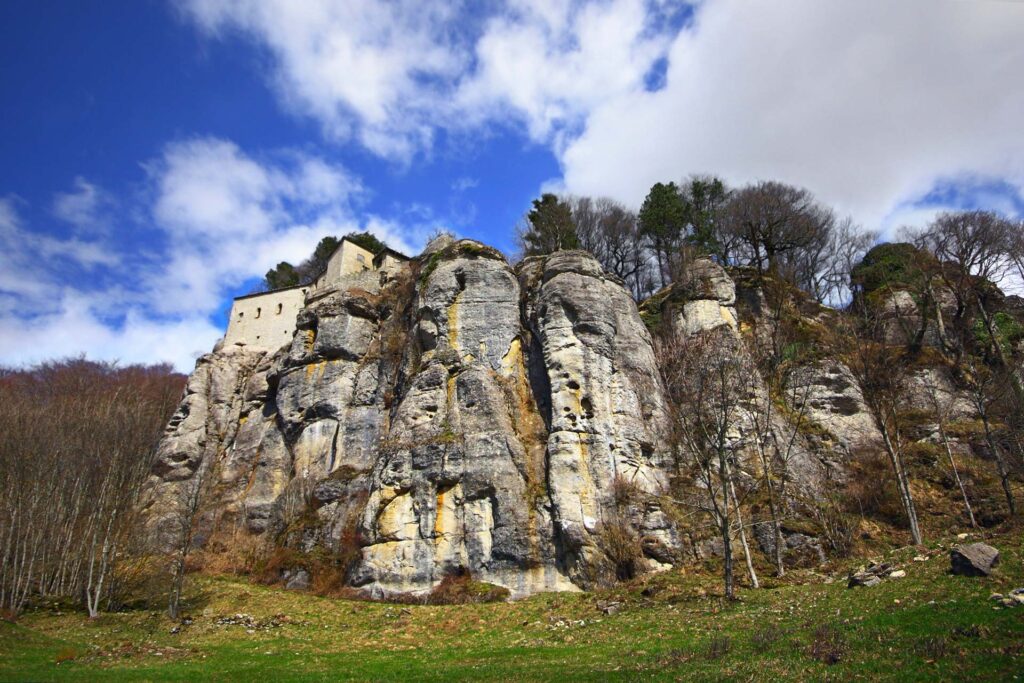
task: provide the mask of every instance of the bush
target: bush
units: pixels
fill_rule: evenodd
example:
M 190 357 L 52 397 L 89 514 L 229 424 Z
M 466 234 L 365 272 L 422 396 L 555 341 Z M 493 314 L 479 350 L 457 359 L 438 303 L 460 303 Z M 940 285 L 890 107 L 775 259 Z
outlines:
M 838 664 L 848 652 L 848 647 L 842 632 L 835 626 L 828 624 L 821 624 L 814 631 L 809 651 L 810 656 L 817 661 L 830 665 Z
M 732 642 L 729 636 L 719 636 L 713 637 L 709 643 L 706 653 L 708 659 L 713 660 L 721 659 L 732 650 Z
M 428 595 L 425 602 L 432 605 L 474 604 L 478 603 L 499 602 L 508 599 L 510 593 L 507 588 L 484 582 L 473 580 L 469 571 L 464 568 L 460 568 L 445 576 L 441 581 Z
M 895 287 L 911 285 L 921 277 L 919 262 L 923 253 L 913 245 L 908 243 L 882 243 L 867 252 L 861 262 L 851 270 L 851 282 L 866 295 L 886 286 Z
M 845 504 L 849 512 L 898 524 L 903 521 L 903 510 L 893 480 L 892 466 L 887 457 L 880 450 L 860 450 L 851 460 L 848 483 L 844 491 Z
M 770 624 L 762 628 L 755 630 L 751 637 L 751 643 L 754 650 L 759 653 L 764 653 L 783 637 L 784 633 L 781 628 L 773 624 Z
M 620 520 L 604 523 L 599 526 L 596 533 L 597 544 L 606 559 L 607 565 L 602 573 L 606 575 L 612 575 L 616 581 L 625 581 L 636 577 L 642 569 L 643 555 L 640 538 L 627 522 Z

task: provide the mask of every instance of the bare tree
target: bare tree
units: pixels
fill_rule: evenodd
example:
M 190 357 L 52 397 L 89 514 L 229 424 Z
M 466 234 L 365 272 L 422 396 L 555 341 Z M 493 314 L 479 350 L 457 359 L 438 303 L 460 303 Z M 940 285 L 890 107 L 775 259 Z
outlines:
M 982 423 L 986 444 L 996 464 L 1001 486 L 1010 515 L 1016 515 L 1016 503 L 1010 479 L 1011 471 L 1007 456 L 1000 444 L 996 433 L 995 418 L 998 404 L 1004 400 L 1007 389 L 1007 381 L 998 376 L 988 367 L 973 357 L 966 357 L 966 376 L 970 398 L 973 407 Z
M 195 547 L 202 519 L 203 505 L 208 498 L 209 488 L 215 477 L 211 470 L 215 467 L 210 463 L 202 461 L 192 477 L 182 483 L 172 516 L 174 545 L 171 549 L 171 588 L 169 593 L 168 614 L 173 620 L 180 616 L 180 609 L 188 558 Z
M 852 347 L 848 354 L 850 368 L 857 380 L 870 413 L 881 437 L 882 445 L 893 469 L 894 479 L 914 544 L 920 545 L 923 540 L 903 455 L 905 426 L 902 408 L 907 394 L 906 385 L 906 365 L 901 355 L 901 350 L 882 343 L 885 334 L 880 332 L 877 321 L 866 314 L 859 324 L 848 325 L 845 335 Z
M 116 599 L 118 565 L 132 536 L 136 498 L 150 466 L 156 442 L 177 401 L 184 378 L 165 367 L 119 366 L 72 359 L 15 371 L 0 371 L 0 388 L 6 400 L 0 402 L 0 519 L 0 607 L 17 613 L 30 598 L 55 596 L 81 598 L 90 615 L 96 616 L 103 602 Z
M 622 279 L 637 301 L 650 294 L 653 288 L 652 260 L 645 247 L 643 237 L 639 231 L 636 214 L 619 203 L 607 198 L 573 197 L 564 200 L 570 205 L 580 246 L 595 256 L 606 271 Z
M 939 435 L 949 463 L 955 481 L 962 496 L 964 506 L 972 528 L 978 527 L 969 498 L 954 457 L 947 432 L 947 426 L 955 398 L 949 392 L 939 388 L 933 378 L 926 383 L 926 388 L 938 429 Z
M 834 227 L 836 219 L 832 211 L 817 203 L 807 190 L 769 180 L 745 187 L 734 193 L 722 212 L 722 230 L 741 239 L 740 256 L 762 273 L 779 273 L 786 257 L 796 250 L 808 249 L 817 241 L 827 241 L 829 233 Z
M 810 384 L 803 373 L 789 361 L 797 360 L 787 358 L 787 350 L 792 349 L 796 339 L 793 323 L 784 313 L 787 301 L 787 293 L 779 288 L 764 289 L 768 310 L 754 322 L 752 333 L 747 341 L 747 348 L 758 369 L 764 385 L 762 391 L 758 392 L 751 415 L 755 428 L 754 443 L 761 469 L 762 483 L 767 499 L 774 540 L 773 556 L 777 577 L 786 575 L 783 554 L 782 520 L 787 502 L 787 490 L 790 479 L 790 464 L 796 451 L 800 429 L 807 417 L 810 393 Z M 776 403 L 780 398 L 791 414 L 780 416 Z
M 734 563 L 732 537 L 741 522 L 737 514 L 739 499 L 735 494 L 735 467 L 736 449 L 741 445 L 737 435 L 747 383 L 752 370 L 736 339 L 730 334 L 718 329 L 687 337 L 671 334 L 664 335 L 658 342 L 659 361 L 669 393 L 672 416 L 671 446 L 679 463 L 689 465 L 701 490 L 696 505 L 711 517 L 723 544 L 723 578 L 727 598 L 735 598 Z
M 957 304 L 956 319 L 962 331 L 968 327 L 968 316 L 972 308 L 976 310 L 989 340 L 991 353 L 1011 381 L 1020 408 L 1024 408 L 1024 379 L 1019 368 L 1010 358 L 997 330 L 992 313 L 992 299 L 1000 295 L 997 288 L 1014 269 L 1019 241 L 1018 225 L 992 212 L 986 211 L 968 211 L 942 214 L 920 234 L 920 240 L 942 264 L 942 271 L 945 283 L 955 296 Z

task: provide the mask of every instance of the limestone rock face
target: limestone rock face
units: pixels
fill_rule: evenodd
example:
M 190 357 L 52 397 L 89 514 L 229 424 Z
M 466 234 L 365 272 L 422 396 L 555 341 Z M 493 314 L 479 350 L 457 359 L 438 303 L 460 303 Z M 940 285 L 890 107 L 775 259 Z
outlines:
M 860 388 L 850 369 L 839 360 L 828 359 L 802 366 L 790 376 L 787 388 L 788 392 L 805 402 L 805 409 L 808 418 L 834 435 L 846 449 L 880 438 L 877 427 L 866 405 Z
M 170 530 L 184 493 L 202 474 L 214 514 L 211 533 L 248 532 L 307 551 L 317 546 L 349 558 L 348 583 L 373 595 L 428 591 L 448 573 L 467 569 L 476 579 L 506 586 L 515 597 L 542 590 L 576 590 L 594 583 L 604 563 L 603 530 L 610 524 L 626 523 L 647 553 L 651 569 L 666 565 L 678 546 L 677 533 L 657 502 L 668 480 L 669 462 L 662 448 L 664 399 L 649 334 L 627 292 L 585 252 L 565 252 L 527 261 L 515 272 L 499 253 L 479 243 L 441 241 L 417 263 L 382 284 L 367 277 L 318 292 L 298 314 L 295 338 L 275 353 L 250 352 L 240 345 L 223 346 L 198 362 L 177 414 L 169 425 L 147 490 L 145 510 L 150 527 Z M 626 509 L 615 499 L 616 481 L 626 481 L 641 495 Z
M 728 438 L 739 489 L 754 492 L 773 467 L 782 519 L 812 518 L 810 503 L 841 482 L 850 453 L 880 438 L 852 372 L 836 358 L 788 361 L 782 386 L 770 385 L 759 376 L 754 352 L 779 322 L 753 278 L 742 279 L 739 309 L 736 286 L 722 267 L 708 260 L 695 260 L 681 279 L 643 304 L 644 318 L 622 284 L 585 251 L 566 251 L 525 259 L 513 269 L 499 252 L 477 242 L 443 238 L 403 268 L 387 273 L 366 272 L 308 293 L 289 342 L 272 353 L 224 343 L 198 360 L 177 411 L 167 427 L 144 497 L 143 510 L 152 538 L 172 544 L 190 493 L 201 491 L 200 542 L 231 544 L 246 535 L 332 559 L 349 585 L 374 596 L 428 592 L 450 573 L 469 571 L 474 579 L 504 586 L 516 597 L 540 591 L 586 589 L 615 574 L 624 542 L 639 570 L 658 570 L 715 548 L 715 542 L 678 527 L 682 515 L 669 487 L 685 476 L 685 457 L 669 451 L 670 413 L 647 322 L 686 337 L 718 338 L 751 369 Z M 809 524 L 771 524 L 763 510 L 748 507 L 755 543 L 772 556 L 779 539 L 786 562 L 820 563 L 831 549 Z M 911 380 L 912 409 L 925 410 L 933 388 L 948 406 L 946 420 L 970 419 L 970 408 L 945 370 L 923 368 Z M 794 307 L 805 323 L 826 328 L 828 315 L 818 307 Z
M 543 402 L 548 433 L 547 443 L 548 489 L 556 536 L 572 576 L 580 578 L 599 551 L 594 541 L 603 526 L 616 516 L 613 494 L 617 478 L 650 495 L 665 489 L 669 460 L 659 446 L 666 420 L 663 394 L 649 335 L 626 291 L 618 284 L 603 277 L 599 263 L 586 253 L 567 251 L 523 263 L 519 275 L 528 299 L 527 322 L 536 354 L 532 360 L 541 362 L 543 374 L 537 383 L 546 390 Z M 649 503 L 639 516 L 647 521 L 647 537 L 673 545 L 671 529 L 664 523 L 650 523 L 659 517 L 657 504 Z
M 730 327 L 734 332 L 737 328 L 736 295 L 736 286 L 722 267 L 707 259 L 698 259 L 691 264 L 681 281 L 673 283 L 671 298 L 681 300 L 681 304 L 673 308 L 672 323 L 679 332 L 689 335 L 723 326 Z

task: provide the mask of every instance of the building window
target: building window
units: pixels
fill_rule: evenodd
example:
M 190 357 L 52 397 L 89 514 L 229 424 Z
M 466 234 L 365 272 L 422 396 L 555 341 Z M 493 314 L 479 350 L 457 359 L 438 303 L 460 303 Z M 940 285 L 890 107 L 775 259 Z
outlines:
M 365 263 L 365 258 L 363 254 L 356 254 L 356 256 L 357 260 L 361 263 Z
M 261 308 L 257 307 L 256 312 L 255 318 L 260 318 L 261 314 Z
M 238 314 L 238 319 L 240 320 L 243 318 L 244 314 L 245 313 L 240 311 Z
M 279 315 L 282 313 L 283 309 L 283 305 L 282 303 L 278 303 L 277 310 L 277 314 Z

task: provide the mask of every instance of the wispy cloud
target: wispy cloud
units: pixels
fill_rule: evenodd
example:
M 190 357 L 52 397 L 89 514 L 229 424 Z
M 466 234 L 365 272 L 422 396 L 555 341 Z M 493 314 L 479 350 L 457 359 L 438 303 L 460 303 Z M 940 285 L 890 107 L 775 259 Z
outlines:
M 1017 131 L 1024 116 L 1024 91 L 1011 87 L 1024 67 L 1024 3 L 947 0 L 865 0 L 857 2 L 709 0 L 686 2 L 523 0 L 483 4 L 401 1 L 396 3 L 263 0 L 187 0 L 184 15 L 212 36 L 235 31 L 269 51 L 273 87 L 288 108 L 320 121 L 333 140 L 354 139 L 376 154 L 405 162 L 433 144 L 439 130 L 458 133 L 494 126 L 516 126 L 534 141 L 549 145 L 565 175 L 553 184 L 577 193 L 610 195 L 636 206 L 653 182 L 713 171 L 736 183 L 771 177 L 802 185 L 870 227 L 880 227 L 891 212 L 926 193 L 945 178 L 981 174 L 1024 187 L 1024 140 Z
M 168 360 L 181 370 L 189 370 L 196 355 L 208 351 L 223 331 L 211 321 L 229 293 L 283 260 L 297 262 L 307 257 L 321 237 L 368 230 L 398 249 L 414 254 L 428 234 L 421 221 L 403 222 L 360 213 L 358 204 L 364 191 L 359 180 L 344 167 L 293 149 L 257 157 L 220 138 L 195 138 L 167 144 L 160 156 L 145 163 L 149 187 L 145 206 L 125 207 L 123 214 L 107 216 L 122 230 L 130 229 L 131 213 L 143 215 L 150 252 L 123 254 L 114 233 L 102 233 L 91 239 L 58 239 L 23 224 L 15 197 L 0 199 L 0 361 L 19 363 L 84 352 L 93 357 L 134 361 Z M 62 197 L 62 218 L 88 216 L 86 197 L 99 189 L 76 180 L 76 190 Z M 109 276 L 99 285 L 67 276 L 67 263 L 84 270 L 104 268 Z
M 79 176 L 75 178 L 72 191 L 55 193 L 52 209 L 54 215 L 59 219 L 74 226 L 80 230 L 87 231 L 103 230 L 103 213 L 112 202 L 110 197 L 96 185 Z
M 238 32 L 270 50 L 275 68 L 268 77 L 286 107 L 319 121 L 330 139 L 355 139 L 374 153 L 404 162 L 430 148 L 438 129 L 458 130 L 490 124 L 522 123 L 532 139 L 546 141 L 557 138 L 559 126 L 575 126 L 596 103 L 642 86 L 645 74 L 667 49 L 673 26 L 652 23 L 643 0 L 613 0 L 597 3 L 533 0 L 480 4 L 434 0 L 400 0 L 396 2 L 312 0 L 299 3 L 286 0 L 188 0 L 182 5 L 185 15 L 210 36 Z

